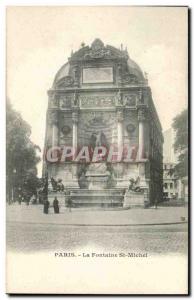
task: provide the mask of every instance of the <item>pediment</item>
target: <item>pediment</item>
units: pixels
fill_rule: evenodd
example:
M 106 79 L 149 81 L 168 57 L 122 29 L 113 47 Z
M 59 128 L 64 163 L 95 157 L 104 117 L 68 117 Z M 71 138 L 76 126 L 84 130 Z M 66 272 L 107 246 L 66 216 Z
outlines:
M 128 59 L 128 55 L 127 52 L 108 45 L 105 46 L 101 40 L 97 39 L 91 44 L 91 47 L 87 46 L 84 47 L 84 46 L 73 54 L 72 55 L 70 59 L 71 60 L 79 60 L 106 59 L 114 59 L 123 58 Z

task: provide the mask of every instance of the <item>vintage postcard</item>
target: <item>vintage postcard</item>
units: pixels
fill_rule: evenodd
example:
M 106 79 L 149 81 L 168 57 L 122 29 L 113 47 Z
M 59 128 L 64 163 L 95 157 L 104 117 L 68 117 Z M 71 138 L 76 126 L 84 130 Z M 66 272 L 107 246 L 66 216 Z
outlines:
M 8 6 L 6 16 L 6 32 L 7 56 L 6 79 L 7 84 L 6 115 L 6 254 L 6 292 L 10 294 L 92 294 L 187 295 L 189 291 L 188 236 L 189 215 L 188 172 L 188 7 L 78 6 Z

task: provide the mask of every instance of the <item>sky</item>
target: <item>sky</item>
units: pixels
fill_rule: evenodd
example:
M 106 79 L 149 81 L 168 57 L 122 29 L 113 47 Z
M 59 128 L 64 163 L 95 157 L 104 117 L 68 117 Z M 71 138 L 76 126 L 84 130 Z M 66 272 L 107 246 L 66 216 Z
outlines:
M 44 144 L 46 113 L 48 100 L 47 91 L 51 88 L 55 75 L 61 66 L 66 62 L 72 51 L 78 50 L 82 42 L 89 46 L 95 38 L 100 38 L 103 42 L 119 48 L 121 44 L 128 49 L 129 56 L 141 67 L 142 71 L 148 73 L 149 84 L 152 90 L 153 99 L 164 131 L 171 126 L 173 118 L 187 106 L 187 41 L 188 37 L 187 28 L 187 8 L 179 7 L 140 7 L 120 6 L 89 7 L 51 6 L 15 7 L 7 7 L 7 95 L 13 106 L 32 127 L 31 140 L 42 148 Z M 41 164 L 38 165 L 39 175 L 41 174 Z

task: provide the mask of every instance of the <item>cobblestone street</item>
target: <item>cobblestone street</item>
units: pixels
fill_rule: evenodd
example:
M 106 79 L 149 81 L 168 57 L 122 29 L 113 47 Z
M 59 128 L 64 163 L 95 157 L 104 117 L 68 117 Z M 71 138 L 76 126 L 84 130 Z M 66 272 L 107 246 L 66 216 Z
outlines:
M 40 251 L 69 251 L 84 247 L 99 248 L 105 251 L 137 251 L 146 252 L 154 254 L 173 254 L 177 253 L 182 254 L 186 253 L 187 249 L 187 224 L 149 225 L 154 222 L 161 223 L 166 219 L 166 223 L 172 221 L 180 221 L 180 215 L 187 217 L 186 208 L 164 208 L 143 210 L 115 211 L 74 211 L 70 213 L 67 211 L 57 215 L 51 214 L 47 216 L 42 214 L 42 207 L 34 206 L 16 206 L 8 207 L 7 216 L 8 221 L 7 226 L 7 243 L 8 249 L 12 250 L 29 252 Z M 75 221 L 85 226 L 74 226 Z M 119 222 L 122 225 L 127 224 L 127 219 L 129 226 L 118 226 Z M 95 220 L 98 226 L 94 225 L 91 220 Z M 132 225 L 138 223 L 142 224 L 147 223 L 148 225 Z M 99 221 L 106 226 L 100 226 Z M 108 226 L 107 219 L 111 226 Z M 101 214 L 101 218 L 98 218 L 99 214 Z M 113 218 L 116 225 L 113 224 Z M 89 226 L 85 224 L 90 223 Z
M 8 249 L 30 252 L 39 251 L 71 251 L 77 248 L 87 247 L 100 248 L 104 251 L 140 251 L 155 254 L 186 253 L 187 249 L 187 226 L 184 224 L 177 225 L 134 227 L 102 227 L 93 227 L 87 226 L 81 227 L 61 226 L 57 225 L 21 224 L 22 223 L 14 224 L 12 223 L 7 225 L 7 241 Z

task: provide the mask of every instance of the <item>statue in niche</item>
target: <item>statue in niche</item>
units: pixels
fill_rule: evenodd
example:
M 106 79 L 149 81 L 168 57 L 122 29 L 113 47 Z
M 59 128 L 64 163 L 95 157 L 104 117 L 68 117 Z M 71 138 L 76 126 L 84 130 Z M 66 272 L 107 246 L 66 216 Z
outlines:
M 94 149 L 96 145 L 96 133 L 92 133 L 92 135 L 91 135 L 89 144 L 93 150 L 94 150 Z
M 99 132 L 98 134 L 97 132 L 96 139 L 96 146 L 102 146 L 103 133 Z
M 107 169 L 107 164 L 105 160 L 104 162 L 104 156 L 101 156 L 99 152 L 98 160 L 97 158 L 97 163 L 95 162 L 90 163 L 86 172 L 85 176 L 87 180 L 89 189 L 104 189 L 108 187 L 109 180 L 111 176 L 111 172 Z M 95 147 L 99 147 L 102 146 L 107 148 L 108 146 L 108 142 L 105 135 L 102 131 L 98 132 L 94 132 L 91 137 L 90 140 L 90 145 L 93 151 L 94 151 Z
M 103 131 L 99 132 L 96 132 L 92 133 L 90 140 L 90 145 L 92 148 L 93 150 L 97 145 L 97 147 L 100 146 L 108 147 L 108 142 L 106 137 L 104 133 L 103 132 Z

